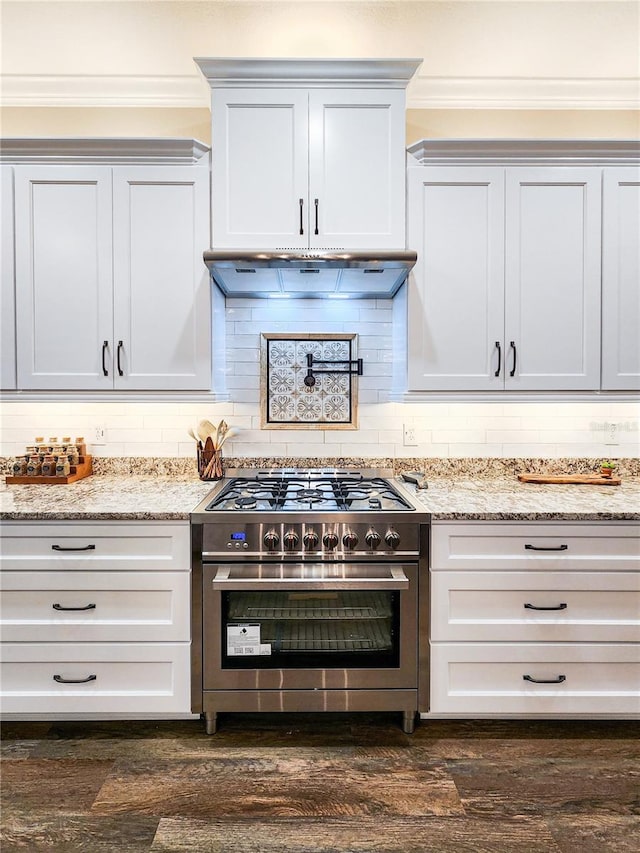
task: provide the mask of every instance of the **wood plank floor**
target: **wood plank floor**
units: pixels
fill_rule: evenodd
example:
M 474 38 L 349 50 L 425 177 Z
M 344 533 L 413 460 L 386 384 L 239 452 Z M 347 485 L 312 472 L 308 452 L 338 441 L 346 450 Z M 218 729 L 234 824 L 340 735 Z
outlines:
M 403 734 L 396 714 L 248 715 L 221 715 L 218 734 L 208 737 L 201 722 L 99 722 L 5 723 L 2 732 L 2 853 L 52 851 L 63 853 L 359 853 L 612 853 L 637 853 L 640 849 L 640 725 L 630 721 L 423 721 L 411 737 Z

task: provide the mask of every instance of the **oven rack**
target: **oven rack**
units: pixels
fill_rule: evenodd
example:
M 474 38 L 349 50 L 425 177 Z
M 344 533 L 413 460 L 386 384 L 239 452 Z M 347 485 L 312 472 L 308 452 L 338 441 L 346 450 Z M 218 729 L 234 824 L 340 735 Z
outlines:
M 317 652 L 328 653 L 362 651 L 384 651 L 392 648 L 391 622 L 351 620 L 331 622 L 299 622 L 291 621 L 267 623 L 260 642 L 271 644 L 273 651 L 281 653 L 292 653 Z
M 230 595 L 228 616 L 232 620 L 321 620 L 325 621 L 389 619 L 392 614 L 390 596 L 384 593 L 351 591 L 347 593 L 329 592 L 308 593 L 266 592 L 244 593 L 241 598 Z

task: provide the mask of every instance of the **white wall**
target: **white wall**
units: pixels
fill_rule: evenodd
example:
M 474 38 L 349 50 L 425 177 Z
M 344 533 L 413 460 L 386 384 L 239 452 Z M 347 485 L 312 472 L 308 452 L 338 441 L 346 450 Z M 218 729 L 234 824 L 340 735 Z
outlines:
M 170 457 L 194 455 L 194 448 L 186 429 L 204 417 L 216 422 L 222 418 L 241 431 L 226 447 L 226 456 L 251 457 L 508 457 L 640 457 L 639 434 L 640 405 L 630 402 L 570 402 L 560 397 L 557 402 L 509 402 L 505 397 L 479 402 L 387 402 L 393 379 L 392 301 L 359 300 L 335 302 L 307 300 L 275 305 L 268 300 L 228 299 L 226 309 L 226 378 L 231 400 L 227 403 L 183 402 L 3 402 L 0 456 L 19 454 L 37 436 L 90 435 L 98 423 L 107 427 L 107 445 L 92 448 L 96 456 L 143 456 Z M 261 332 L 354 332 L 359 335 L 358 353 L 364 359 L 364 374 L 359 381 L 359 428 L 355 430 L 260 430 L 259 345 Z M 402 445 L 404 423 L 414 425 L 419 443 L 415 448 Z M 605 423 L 618 425 L 619 444 L 607 444 L 608 434 L 601 428 Z

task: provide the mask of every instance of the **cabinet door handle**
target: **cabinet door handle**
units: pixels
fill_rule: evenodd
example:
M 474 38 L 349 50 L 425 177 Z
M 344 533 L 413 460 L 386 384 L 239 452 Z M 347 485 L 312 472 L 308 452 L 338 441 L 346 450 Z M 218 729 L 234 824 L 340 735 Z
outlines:
M 94 674 L 92 674 L 83 679 L 66 679 L 58 674 L 54 674 L 52 679 L 58 683 L 65 684 L 77 684 L 86 683 L 97 680 L 97 676 Z
M 303 211 L 304 199 L 300 197 L 299 202 L 299 234 L 302 235 L 304 234 L 303 219 Z
M 85 546 L 77 547 L 67 547 L 53 544 L 51 549 L 55 551 L 70 552 L 74 552 L 94 550 L 96 548 L 95 544 L 90 544 Z
M 526 550 L 541 551 L 564 551 L 568 550 L 568 544 L 562 544 L 558 546 L 546 547 L 540 546 L 536 546 L 532 544 L 525 544 L 524 547 Z
M 517 364 L 517 349 L 514 341 L 510 341 L 510 348 L 513 352 L 513 364 L 512 368 L 510 372 L 510 376 L 513 377 L 515 376 Z
M 540 611 L 558 611 L 567 609 L 567 603 L 560 603 L 559 605 L 551 606 L 537 606 L 530 603 L 524 603 L 524 609 L 530 609 Z
M 315 216 L 315 227 L 314 234 L 317 235 L 319 234 L 318 222 L 319 212 L 318 210 L 319 206 L 319 202 L 318 198 L 314 198 Z
M 538 684 L 550 684 L 561 683 L 567 680 L 565 675 L 559 675 L 554 679 L 536 679 L 529 675 L 523 675 L 523 680 Z
M 123 346 L 123 340 L 119 340 L 117 348 L 117 366 L 119 377 L 124 375 L 121 365 L 121 353 Z
M 109 375 L 108 370 L 106 366 L 105 360 L 106 352 L 108 348 L 108 340 L 104 340 L 102 347 L 102 368 L 104 377 Z
M 96 603 L 90 603 L 84 606 L 74 607 L 64 606 L 58 603 L 54 603 L 52 606 L 53 609 L 59 611 L 86 611 L 96 609 Z
M 501 360 L 502 356 L 501 349 L 501 345 L 499 341 L 495 341 L 495 346 L 498 352 L 498 365 L 496 370 L 494 374 L 495 377 L 499 377 L 501 370 Z

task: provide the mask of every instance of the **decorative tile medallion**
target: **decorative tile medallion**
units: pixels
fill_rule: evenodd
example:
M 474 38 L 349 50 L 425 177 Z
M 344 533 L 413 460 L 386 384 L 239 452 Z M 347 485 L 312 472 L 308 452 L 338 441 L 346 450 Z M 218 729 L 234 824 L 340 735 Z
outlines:
M 356 360 L 357 335 L 353 334 L 280 334 L 263 333 L 261 339 L 261 428 L 282 429 L 357 429 L 357 376 L 349 372 L 351 362 Z M 312 385 L 304 383 L 309 371 L 307 356 L 310 352 L 315 362 L 347 362 L 343 364 L 318 364 Z

